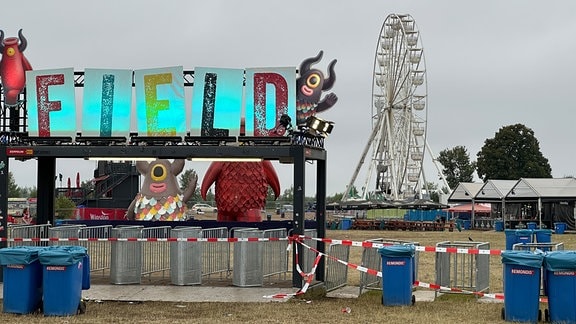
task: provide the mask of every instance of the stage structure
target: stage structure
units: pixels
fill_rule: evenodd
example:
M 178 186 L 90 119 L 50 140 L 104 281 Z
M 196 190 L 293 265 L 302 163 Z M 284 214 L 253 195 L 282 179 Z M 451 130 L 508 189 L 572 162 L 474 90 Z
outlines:
M 316 118 L 313 112 L 305 124 L 292 129 L 291 120 L 297 120 L 296 68 L 221 69 L 213 68 L 197 68 L 193 71 L 184 71 L 181 66 L 137 71 L 88 69 L 81 72 L 70 69 L 30 70 L 26 72 L 26 86 L 18 96 L 15 104 L 8 103 L 2 90 L 2 108 L 0 122 L 0 184 L 0 216 L 7 215 L 8 176 L 11 163 L 31 159 L 37 159 L 38 224 L 54 223 L 54 209 L 56 162 L 59 158 L 133 161 L 151 159 L 185 159 L 193 161 L 276 161 L 293 165 L 294 206 L 293 235 L 304 234 L 305 218 L 305 167 L 310 161 L 316 164 L 316 194 L 317 199 L 316 220 L 318 237 L 325 237 L 326 159 L 324 140 L 333 127 L 333 123 Z M 301 287 L 303 281 L 294 263 L 293 281 L 294 287 Z M 324 260 L 320 261 L 316 274 L 316 280 L 324 281 Z M 193 103 L 185 103 L 185 89 L 193 88 Z M 0 236 L 6 239 L 6 217 L 1 218 Z M 81 91 L 83 100 L 82 107 L 76 107 L 75 94 Z M 135 133 L 130 127 L 130 120 L 135 118 L 137 127 Z M 318 249 L 324 253 L 324 243 L 318 242 Z M 246 121 L 241 135 L 240 128 L 242 118 Z M 334 104 L 337 97 L 331 95 L 329 103 Z M 132 99 L 133 87 L 136 95 Z M 311 102 L 308 110 L 315 105 Z
M 423 166 L 426 152 L 430 155 L 443 181 L 444 186 L 449 187 L 442 174 L 441 170 L 428 145 L 426 137 L 428 108 L 427 103 L 427 82 L 425 58 L 420 33 L 413 18 L 406 14 L 391 14 L 384 21 L 378 39 L 374 62 L 372 93 L 372 130 L 342 199 L 343 202 L 354 201 L 403 201 L 423 198 L 422 192 L 426 179 Z

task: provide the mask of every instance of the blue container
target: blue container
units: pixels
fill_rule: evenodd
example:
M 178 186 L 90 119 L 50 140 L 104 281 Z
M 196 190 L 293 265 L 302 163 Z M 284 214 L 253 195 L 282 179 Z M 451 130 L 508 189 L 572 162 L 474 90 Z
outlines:
M 349 218 L 342 218 L 341 222 L 340 223 L 340 229 L 343 230 L 349 230 L 352 226 L 352 222 L 353 220 Z
M 534 230 L 536 242 L 539 243 L 551 243 L 552 241 L 551 239 L 552 235 L 552 231 L 548 229 L 538 229 Z
M 86 259 L 86 248 L 77 246 L 53 246 L 39 252 L 39 260 L 43 267 L 43 306 L 44 314 L 50 316 L 69 316 L 77 313 L 81 300 L 81 292 L 83 285 L 84 263 Z
M 502 251 L 504 293 L 504 320 L 515 322 L 524 322 L 537 323 L 540 311 L 539 306 L 540 289 L 541 269 L 543 261 L 543 254 L 526 251 Z
M 29 314 L 39 310 L 42 300 L 42 267 L 38 259 L 38 248 L 21 246 L 23 247 L 16 247 L 0 249 L 0 263 L 3 267 L 3 313 Z
M 519 243 L 532 243 L 533 233 L 533 232 L 534 231 L 525 229 L 521 230 L 505 229 L 507 230 L 504 230 L 506 237 L 506 250 L 511 250 L 513 249 L 513 245 Z
M 415 302 L 412 293 L 412 289 L 414 277 L 414 261 L 415 247 L 412 245 L 392 245 L 383 247 L 378 250 L 382 258 L 382 304 L 386 306 L 398 306 L 411 305 Z
M 554 223 L 555 233 L 558 234 L 564 234 L 566 227 L 566 223 L 560 222 L 556 222 L 558 223 Z
M 471 221 L 469 220 L 463 220 L 463 228 L 466 230 L 470 230 L 471 228 Z
M 495 231 L 500 232 L 504 231 L 504 222 L 502 221 L 495 221 L 494 223 Z
M 547 292 L 549 312 L 549 320 L 553 323 L 576 323 L 576 309 L 574 306 L 576 303 L 576 251 L 553 251 L 544 255 L 544 275 L 546 279 L 548 288 Z
M 537 228 L 537 223 L 535 222 L 528 222 L 527 225 L 527 229 L 534 230 Z

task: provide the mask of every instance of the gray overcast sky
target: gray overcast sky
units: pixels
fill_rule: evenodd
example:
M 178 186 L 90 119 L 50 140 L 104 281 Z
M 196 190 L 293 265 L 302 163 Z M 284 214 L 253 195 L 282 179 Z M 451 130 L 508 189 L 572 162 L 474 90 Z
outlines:
M 415 19 L 424 49 L 428 95 L 427 139 L 434 153 L 459 145 L 465 145 L 473 161 L 487 138 L 491 138 L 503 126 L 521 123 L 534 130 L 542 152 L 549 160 L 555 178 L 576 174 L 573 147 L 574 137 L 576 69 L 574 58 L 576 51 L 576 1 L 493 0 L 475 1 L 446 0 L 424 1 L 341 1 L 337 0 L 293 1 L 248 0 L 242 1 L 151 1 L 147 0 L 51 1 L 19 0 L 0 11 L 0 26 L 6 37 L 15 36 L 21 27 L 28 40 L 26 55 L 34 69 L 73 68 L 80 71 L 86 68 L 152 68 L 181 65 L 186 69 L 201 67 L 237 68 L 298 66 L 302 60 L 324 49 L 324 60 L 317 66 L 324 70 L 329 61 L 336 57 L 337 80 L 332 91 L 340 97 L 337 105 L 319 116 L 335 122 L 335 129 L 326 142 L 328 154 L 328 195 L 344 191 L 369 136 L 371 121 L 373 66 L 377 42 L 382 24 L 390 13 L 409 14 Z M 78 171 L 82 180 L 91 179 L 95 162 L 75 160 L 57 160 L 57 171 L 73 181 Z M 36 161 L 11 161 L 11 170 L 20 186 L 36 186 Z M 283 190 L 292 184 L 292 167 L 276 164 Z M 315 164 L 306 168 L 308 176 L 306 195 L 314 195 Z M 437 181 L 437 172 L 427 155 L 424 167 L 430 181 Z M 195 168 L 202 178 L 207 165 L 188 162 L 186 168 Z

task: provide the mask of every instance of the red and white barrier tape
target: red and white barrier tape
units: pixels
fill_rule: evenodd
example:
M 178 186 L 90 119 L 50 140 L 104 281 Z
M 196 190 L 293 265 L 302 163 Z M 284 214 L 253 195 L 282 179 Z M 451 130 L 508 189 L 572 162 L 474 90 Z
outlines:
M 281 238 L 257 238 L 252 238 L 8 238 L 1 238 L 0 241 L 13 242 L 91 242 L 145 242 L 232 242 L 230 243 L 239 242 L 257 242 L 280 241 L 289 241 L 289 237 Z
M 502 250 L 476 249 L 467 248 L 445 247 L 441 247 L 421 246 L 415 245 L 415 251 L 428 252 L 453 253 L 464 254 L 498 255 L 502 254 Z M 302 235 L 298 236 L 297 240 L 302 240 L 304 239 L 320 241 L 321 242 L 339 245 L 344 245 L 361 247 L 366 248 L 381 248 L 381 247 L 393 245 L 393 243 L 381 243 L 366 241 L 338 240 L 326 238 L 321 238 L 307 237 Z

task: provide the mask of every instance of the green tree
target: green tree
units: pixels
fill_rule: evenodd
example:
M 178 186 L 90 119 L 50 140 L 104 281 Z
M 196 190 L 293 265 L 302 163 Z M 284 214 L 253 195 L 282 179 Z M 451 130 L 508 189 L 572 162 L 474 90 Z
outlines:
M 190 184 L 190 179 L 192 175 L 196 173 L 194 169 L 186 169 L 180 176 L 179 180 L 180 190 L 184 192 L 188 187 Z M 199 183 L 197 183 L 192 196 L 188 202 L 186 203 L 188 204 L 190 208 L 195 202 L 197 202 L 201 200 L 200 192 L 200 188 L 198 184 Z
M 69 219 L 74 218 L 74 213 L 76 209 L 76 205 L 75 205 L 74 201 L 63 195 L 61 195 L 56 198 L 55 205 L 55 212 L 57 216 L 58 219 Z
M 18 198 L 23 197 L 21 188 L 17 185 L 12 172 L 8 172 L 8 197 L 13 198 Z
M 477 172 L 479 177 L 485 181 L 489 179 L 516 180 L 522 178 L 551 178 L 551 168 L 549 164 L 548 159 L 543 156 L 540 150 L 539 143 L 534 134 L 533 130 L 521 124 L 517 124 L 503 127 L 496 133 L 494 138 L 490 139 L 486 139 L 485 143 L 481 150 L 477 155 Z
M 470 158 L 466 148 L 463 146 L 457 146 L 451 149 L 446 149 L 440 152 L 437 160 L 443 167 L 443 173 L 446 177 L 446 180 L 451 188 L 456 188 L 460 182 L 472 182 L 474 173 L 476 166 L 476 162 L 470 162 Z

